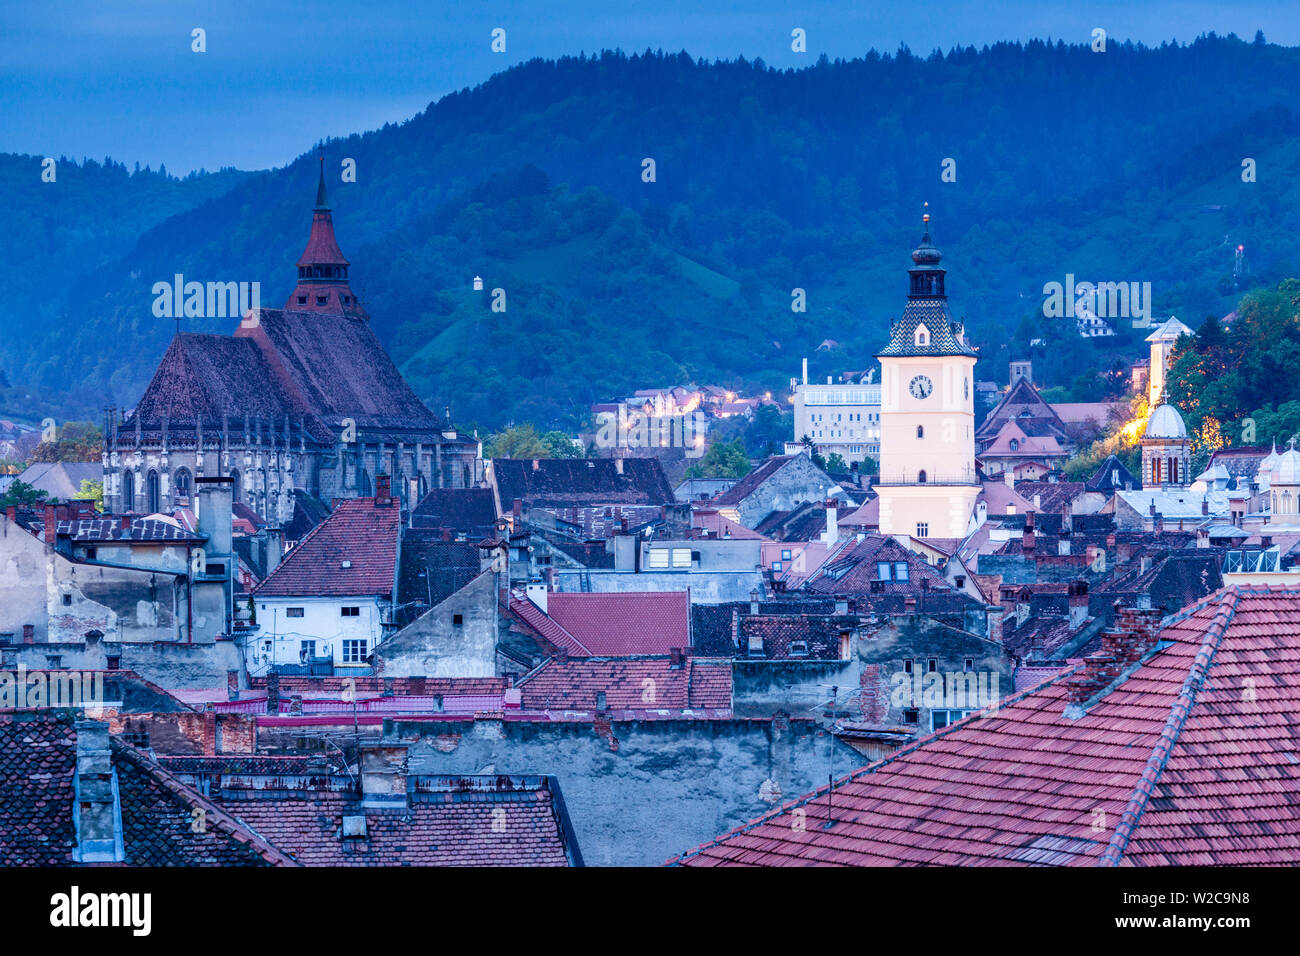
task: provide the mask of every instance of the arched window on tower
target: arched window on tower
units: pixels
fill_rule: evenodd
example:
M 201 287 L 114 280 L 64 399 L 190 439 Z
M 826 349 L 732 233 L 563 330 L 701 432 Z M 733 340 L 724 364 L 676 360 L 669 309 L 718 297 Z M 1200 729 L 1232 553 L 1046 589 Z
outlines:
M 929 336 L 928 331 L 924 325 L 920 325 L 916 330 L 914 337 L 914 342 L 916 346 L 921 347 L 928 345 Z
M 189 504 L 192 493 L 192 479 L 189 470 L 185 468 L 181 468 L 176 471 L 174 479 L 174 499 L 179 503 Z
M 1287 514 L 1294 513 L 1295 507 L 1290 491 L 1283 491 L 1280 512 Z
M 918 473 L 918 483 L 921 484 L 926 483 L 927 479 L 927 474 L 925 470 L 920 470 Z
M 158 473 L 154 470 L 150 470 L 147 477 L 147 511 L 151 513 L 158 512 L 161 507 L 160 482 Z
M 133 511 L 135 508 L 135 495 L 134 472 L 130 470 L 125 470 L 122 476 L 122 499 L 121 506 L 123 511 Z
M 916 436 L 919 440 L 924 438 L 924 428 L 921 424 L 916 427 Z

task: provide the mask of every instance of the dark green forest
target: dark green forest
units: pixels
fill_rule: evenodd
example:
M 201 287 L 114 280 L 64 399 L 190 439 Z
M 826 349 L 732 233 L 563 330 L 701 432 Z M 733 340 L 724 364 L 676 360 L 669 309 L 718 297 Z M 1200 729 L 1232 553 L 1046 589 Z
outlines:
M 1042 317 L 1043 284 L 1073 274 L 1082 280 L 1151 282 L 1156 319 L 1175 313 L 1190 323 L 1229 312 L 1244 292 L 1299 274 L 1300 117 L 1290 109 L 1300 72 L 1300 49 L 1213 35 L 1156 48 L 1111 43 L 1101 55 L 1082 45 L 1036 42 L 913 55 L 908 49 L 780 72 L 747 60 L 705 63 L 683 53 L 603 54 L 526 63 L 437 101 L 411 121 L 324 144 L 337 235 L 378 335 L 431 408 L 450 405 L 457 423 L 494 430 L 516 421 L 570 428 L 591 404 L 632 389 L 692 380 L 740 388 L 781 390 L 807 354 L 815 377 L 867 366 L 904 302 L 908 256 L 919 238 L 922 203 L 930 202 L 934 241 L 944 251 L 950 299 L 981 350 L 979 377 L 1005 382 L 1008 358 L 1031 356 L 1037 381 L 1080 399 L 1120 364 L 1142 357 L 1146 330 L 1123 326 L 1116 337 L 1082 342 L 1068 320 Z M 101 404 L 133 405 L 176 326 L 151 314 L 151 285 L 179 273 L 196 280 L 261 281 L 263 305 L 282 305 L 307 235 L 319 164 L 306 143 L 302 157 L 282 169 L 173 177 L 97 163 L 60 163 L 58 183 L 41 183 L 39 156 L 0 156 L 0 241 L 6 254 L 0 349 L 3 411 L 20 415 L 22 401 L 56 403 L 65 417 L 90 417 Z M 194 320 L 188 330 L 229 332 L 233 320 Z M 789 308 L 794 288 L 807 290 L 807 312 Z M 341 163 L 356 160 L 356 182 L 341 182 Z M 1246 269 L 1233 277 L 1236 245 L 1246 247 Z M 506 312 L 489 308 L 494 288 L 505 289 Z M 1241 179 L 1246 158 L 1256 161 L 1257 182 Z M 956 182 L 940 181 L 947 158 L 955 160 Z M 655 182 L 642 180 L 645 158 L 655 162 Z

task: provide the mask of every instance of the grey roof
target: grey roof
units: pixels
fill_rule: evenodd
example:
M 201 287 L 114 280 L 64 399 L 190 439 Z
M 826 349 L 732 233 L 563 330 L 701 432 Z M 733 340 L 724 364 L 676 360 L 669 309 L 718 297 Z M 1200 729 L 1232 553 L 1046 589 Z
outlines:
M 65 500 L 75 497 L 80 491 L 81 480 L 102 481 L 103 475 L 103 467 L 101 462 L 72 462 L 62 461 L 34 463 L 19 476 L 20 480 L 40 490 L 46 491 L 49 497 Z
M 947 309 L 946 301 L 939 298 L 909 298 L 900 320 L 892 324 L 890 342 L 876 356 L 931 356 L 964 355 L 975 357 L 976 353 L 971 347 L 958 340 L 957 333 L 962 327 L 953 321 Z M 929 333 L 928 345 L 922 346 L 915 345 L 915 332 L 923 323 Z

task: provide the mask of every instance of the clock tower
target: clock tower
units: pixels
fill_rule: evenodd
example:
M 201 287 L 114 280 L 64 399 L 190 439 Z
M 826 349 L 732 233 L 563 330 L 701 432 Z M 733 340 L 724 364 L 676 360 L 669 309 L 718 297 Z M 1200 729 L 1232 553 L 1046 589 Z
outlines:
M 925 233 L 912 255 L 907 303 L 900 319 L 891 325 L 890 341 L 877 355 L 882 367 L 880 427 L 880 475 L 875 487 L 880 497 L 879 527 L 882 534 L 922 538 L 964 538 L 980 488 L 975 472 L 973 371 L 977 354 L 965 340 L 963 323 L 954 321 L 949 314 L 940 252 L 931 242 L 928 213 L 924 216 Z

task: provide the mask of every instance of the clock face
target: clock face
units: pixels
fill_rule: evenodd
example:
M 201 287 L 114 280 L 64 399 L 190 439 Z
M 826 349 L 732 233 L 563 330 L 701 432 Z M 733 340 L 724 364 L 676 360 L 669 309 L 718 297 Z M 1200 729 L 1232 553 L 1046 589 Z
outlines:
M 909 389 L 912 395 L 918 399 L 925 399 L 930 395 L 933 389 L 933 381 L 928 377 L 923 375 L 919 375 L 912 378 L 909 385 Z

